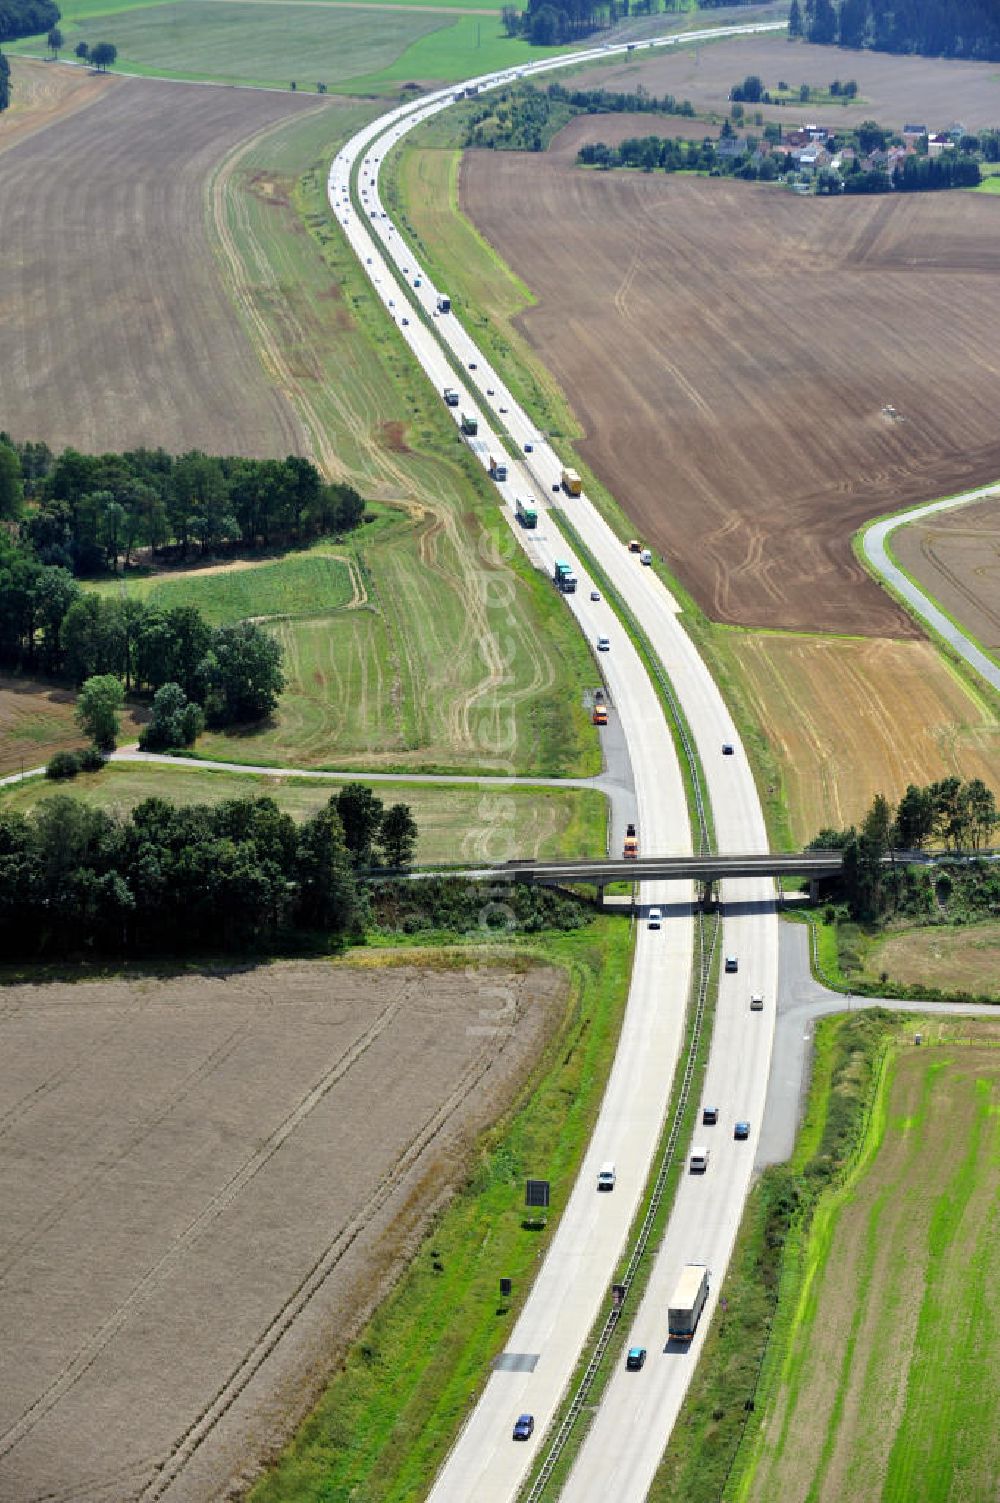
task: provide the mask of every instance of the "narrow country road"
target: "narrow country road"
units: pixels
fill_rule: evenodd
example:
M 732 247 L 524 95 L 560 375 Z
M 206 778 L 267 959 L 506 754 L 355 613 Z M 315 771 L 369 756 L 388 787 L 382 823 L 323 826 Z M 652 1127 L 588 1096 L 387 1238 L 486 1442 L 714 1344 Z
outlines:
M 888 547 L 890 535 L 904 525 L 920 520 L 937 512 L 1000 496 L 1000 485 L 990 485 L 955 496 L 912 508 L 874 523 L 862 533 L 861 542 L 866 559 L 881 577 L 937 635 L 945 641 L 993 688 L 1000 690 L 1000 666 L 951 620 L 944 612 L 891 558 Z

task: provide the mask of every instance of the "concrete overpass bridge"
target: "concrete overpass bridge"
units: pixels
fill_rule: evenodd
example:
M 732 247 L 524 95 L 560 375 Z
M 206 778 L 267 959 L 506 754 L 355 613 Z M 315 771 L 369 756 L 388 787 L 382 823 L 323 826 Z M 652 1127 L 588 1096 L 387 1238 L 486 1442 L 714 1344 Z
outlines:
M 544 861 L 516 859 L 488 869 L 489 878 L 542 885 L 596 884 L 599 902 L 610 883 L 650 880 L 695 881 L 701 885 L 706 899 L 717 882 L 727 877 L 800 876 L 815 884 L 822 878 L 838 875 L 842 869 L 844 855 L 839 849 L 786 854 L 720 854 L 689 856 L 641 856 L 637 858 L 598 858 L 578 860 Z

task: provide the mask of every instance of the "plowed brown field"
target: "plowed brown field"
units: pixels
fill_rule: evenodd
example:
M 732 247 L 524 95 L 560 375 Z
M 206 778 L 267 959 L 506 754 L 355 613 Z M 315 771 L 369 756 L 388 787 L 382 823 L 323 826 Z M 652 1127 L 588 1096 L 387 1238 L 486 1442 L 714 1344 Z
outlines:
M 901 528 L 891 539 L 891 549 L 901 564 L 943 608 L 988 651 L 1000 654 L 1000 497 L 976 505 L 933 514 L 926 521 Z
M 816 120 L 835 128 L 873 118 L 883 125 L 899 127 L 908 122 L 924 123 L 931 129 L 944 129 L 958 121 L 971 130 L 1000 126 L 1000 75 L 995 64 L 911 57 L 793 43 L 780 34 L 724 41 L 697 48 L 660 49 L 611 67 L 601 66 L 580 73 L 581 86 L 634 91 L 639 84 L 658 97 L 671 92 L 678 100 L 689 99 L 698 110 L 728 113 L 730 89 L 747 75 L 758 74 L 770 89 L 783 80 L 796 89 L 803 82 L 825 89 L 834 78 L 857 80 L 860 98 L 851 104 L 766 106 L 765 114 L 793 123 Z
M 4 371 L 1 426 L 19 438 L 44 438 L 53 448 L 71 443 L 87 450 L 161 444 L 174 452 L 193 447 L 260 456 L 306 450 L 299 421 L 285 398 L 271 388 L 219 275 L 206 228 L 205 184 L 208 174 L 229 150 L 271 125 L 304 110 L 337 108 L 295 96 L 121 79 L 105 92 L 79 89 L 72 99 L 73 110 L 0 151 L 0 202 L 23 210 L 0 214 L 0 370 Z
M 221 974 L 3 989 L 0 1029 L 0 1497 L 96 1503 L 223 1498 L 287 1432 L 463 1170 L 470 1142 L 509 1102 L 564 1007 L 564 979 L 558 971 L 437 970 L 429 986 L 427 968 L 359 969 L 323 963 L 291 963 Z
M 858 566 L 849 547 L 852 531 L 872 515 L 1000 475 L 1000 368 L 996 356 L 995 309 L 1000 287 L 1000 208 L 989 198 L 950 193 L 881 201 L 808 199 L 732 181 L 584 171 L 557 157 L 471 151 L 463 161 L 460 204 L 539 299 L 518 321 L 564 387 L 586 434 L 580 452 L 711 617 L 732 623 L 914 636 L 915 626 Z
M 990 709 L 966 688 L 929 643 L 770 634 L 719 632 L 717 636 L 735 697 L 742 698 L 766 738 L 786 796 L 792 840 L 799 848 L 824 827 L 842 828 L 861 819 L 876 792 L 897 800 L 909 782 L 923 785 L 944 776 L 979 777 L 994 787 L 1000 759 L 1000 724 Z

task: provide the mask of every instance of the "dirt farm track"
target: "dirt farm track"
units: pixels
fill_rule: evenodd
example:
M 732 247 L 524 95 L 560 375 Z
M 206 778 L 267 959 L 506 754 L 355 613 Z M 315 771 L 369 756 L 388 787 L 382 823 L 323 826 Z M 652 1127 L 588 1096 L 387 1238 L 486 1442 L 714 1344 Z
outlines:
M 51 68 L 64 76 L 27 99 L 7 127 L 0 116 L 0 200 L 8 209 L 0 218 L 0 368 L 4 372 L 1 426 L 18 439 L 44 438 L 54 450 L 69 443 L 90 451 L 160 445 L 176 453 L 191 448 L 256 455 L 305 451 L 305 441 L 290 403 L 268 381 L 226 292 L 213 254 L 206 222 L 206 182 L 211 171 L 236 146 L 290 115 L 326 107 L 304 97 L 137 80 L 115 80 L 96 91 L 81 87 L 77 71 Z M 17 61 L 14 83 L 33 82 L 32 65 Z
M 284 1437 L 458 1173 L 471 1137 L 499 1114 L 560 1013 L 565 989 L 559 972 L 444 971 L 362 968 L 306 962 L 174 979 L 12 986 L 0 990 L 0 1496 L 16 1503 L 118 1503 L 165 1498 L 175 1503 L 227 1496 Z
M 871 516 L 1000 477 L 1000 369 L 996 356 L 995 308 L 1000 290 L 1000 200 L 954 193 L 875 199 L 799 199 L 786 191 L 730 181 L 582 170 L 558 151 L 552 153 L 466 152 L 460 176 L 461 207 L 539 298 L 518 322 L 565 389 L 585 432 L 579 451 L 711 617 L 737 624 L 911 637 L 916 628 L 852 558 L 850 534 Z

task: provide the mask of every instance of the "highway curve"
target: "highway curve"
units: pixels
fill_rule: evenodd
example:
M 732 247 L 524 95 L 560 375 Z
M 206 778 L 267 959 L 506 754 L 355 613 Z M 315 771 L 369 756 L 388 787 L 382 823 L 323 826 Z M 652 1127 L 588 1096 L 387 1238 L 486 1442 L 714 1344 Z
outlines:
M 378 171 L 387 151 L 414 125 L 453 102 L 455 87 L 390 113 L 358 133 L 331 164 L 329 200 L 377 294 L 435 387 L 457 386 L 461 402 L 452 414 L 475 413 L 479 430 L 471 446 L 486 468 L 489 454 L 508 453 L 508 480 L 497 487 L 512 531 L 536 566 L 550 573 L 555 558 L 567 559 L 580 579 L 579 591 L 565 599 L 590 641 L 606 634 L 611 648 L 600 656 L 627 737 L 635 778 L 640 836 L 646 849 L 680 854 L 688 848 L 683 791 L 669 733 L 651 683 L 623 627 L 603 600 L 593 601 L 585 559 L 576 558 L 558 524 L 565 503 L 577 535 L 628 605 L 675 687 L 705 769 L 719 850 L 748 853 L 768 850 L 764 821 L 750 768 L 717 688 L 678 620 L 676 603 L 656 576 L 625 549 L 585 496 L 553 501 L 562 463 L 456 319 L 437 309 L 438 292 L 389 218 L 378 192 Z M 593 1319 L 602 1306 L 661 1128 L 680 1042 L 692 951 L 691 912 L 674 888 L 668 924 L 658 931 L 641 928 L 622 1038 L 594 1135 L 562 1221 L 512 1335 L 507 1361 L 491 1377 L 429 1495 L 437 1503 L 503 1503 L 516 1497 L 562 1398 Z M 725 883 L 724 949 L 739 955 L 739 971 L 723 979 L 708 1078 L 724 1110 L 708 1175 L 683 1183 L 646 1297 L 634 1318 L 652 1357 L 637 1381 L 623 1387 L 614 1380 L 567 1489 L 570 1496 L 595 1497 L 610 1484 L 624 1499 L 643 1498 L 683 1397 L 732 1247 L 749 1183 L 762 1113 L 773 1031 L 777 968 L 777 927 L 770 880 L 747 878 Z M 664 1350 L 667 1294 L 681 1264 L 704 1261 L 712 1267 L 712 1297 L 692 1350 L 682 1358 Z M 603 47 L 474 80 L 482 89 L 625 49 Z M 513 520 L 514 497 L 528 493 L 540 503 L 539 528 L 528 534 Z M 638 45 L 670 45 L 771 27 L 716 28 Z M 596 1168 L 605 1159 L 615 1160 L 619 1181 L 611 1196 L 596 1193 Z M 535 1435 L 524 1445 L 511 1442 L 512 1421 L 521 1410 L 535 1414 Z M 739 1115 L 754 1124 L 750 1143 L 733 1143 L 730 1120 Z M 662 904 L 666 893 L 650 882 L 641 887 L 641 902 Z M 766 994 L 764 1013 L 749 1013 L 750 990 Z M 517 448 L 516 462 L 500 436 L 501 428 Z M 735 756 L 722 758 L 722 742 L 734 744 Z

